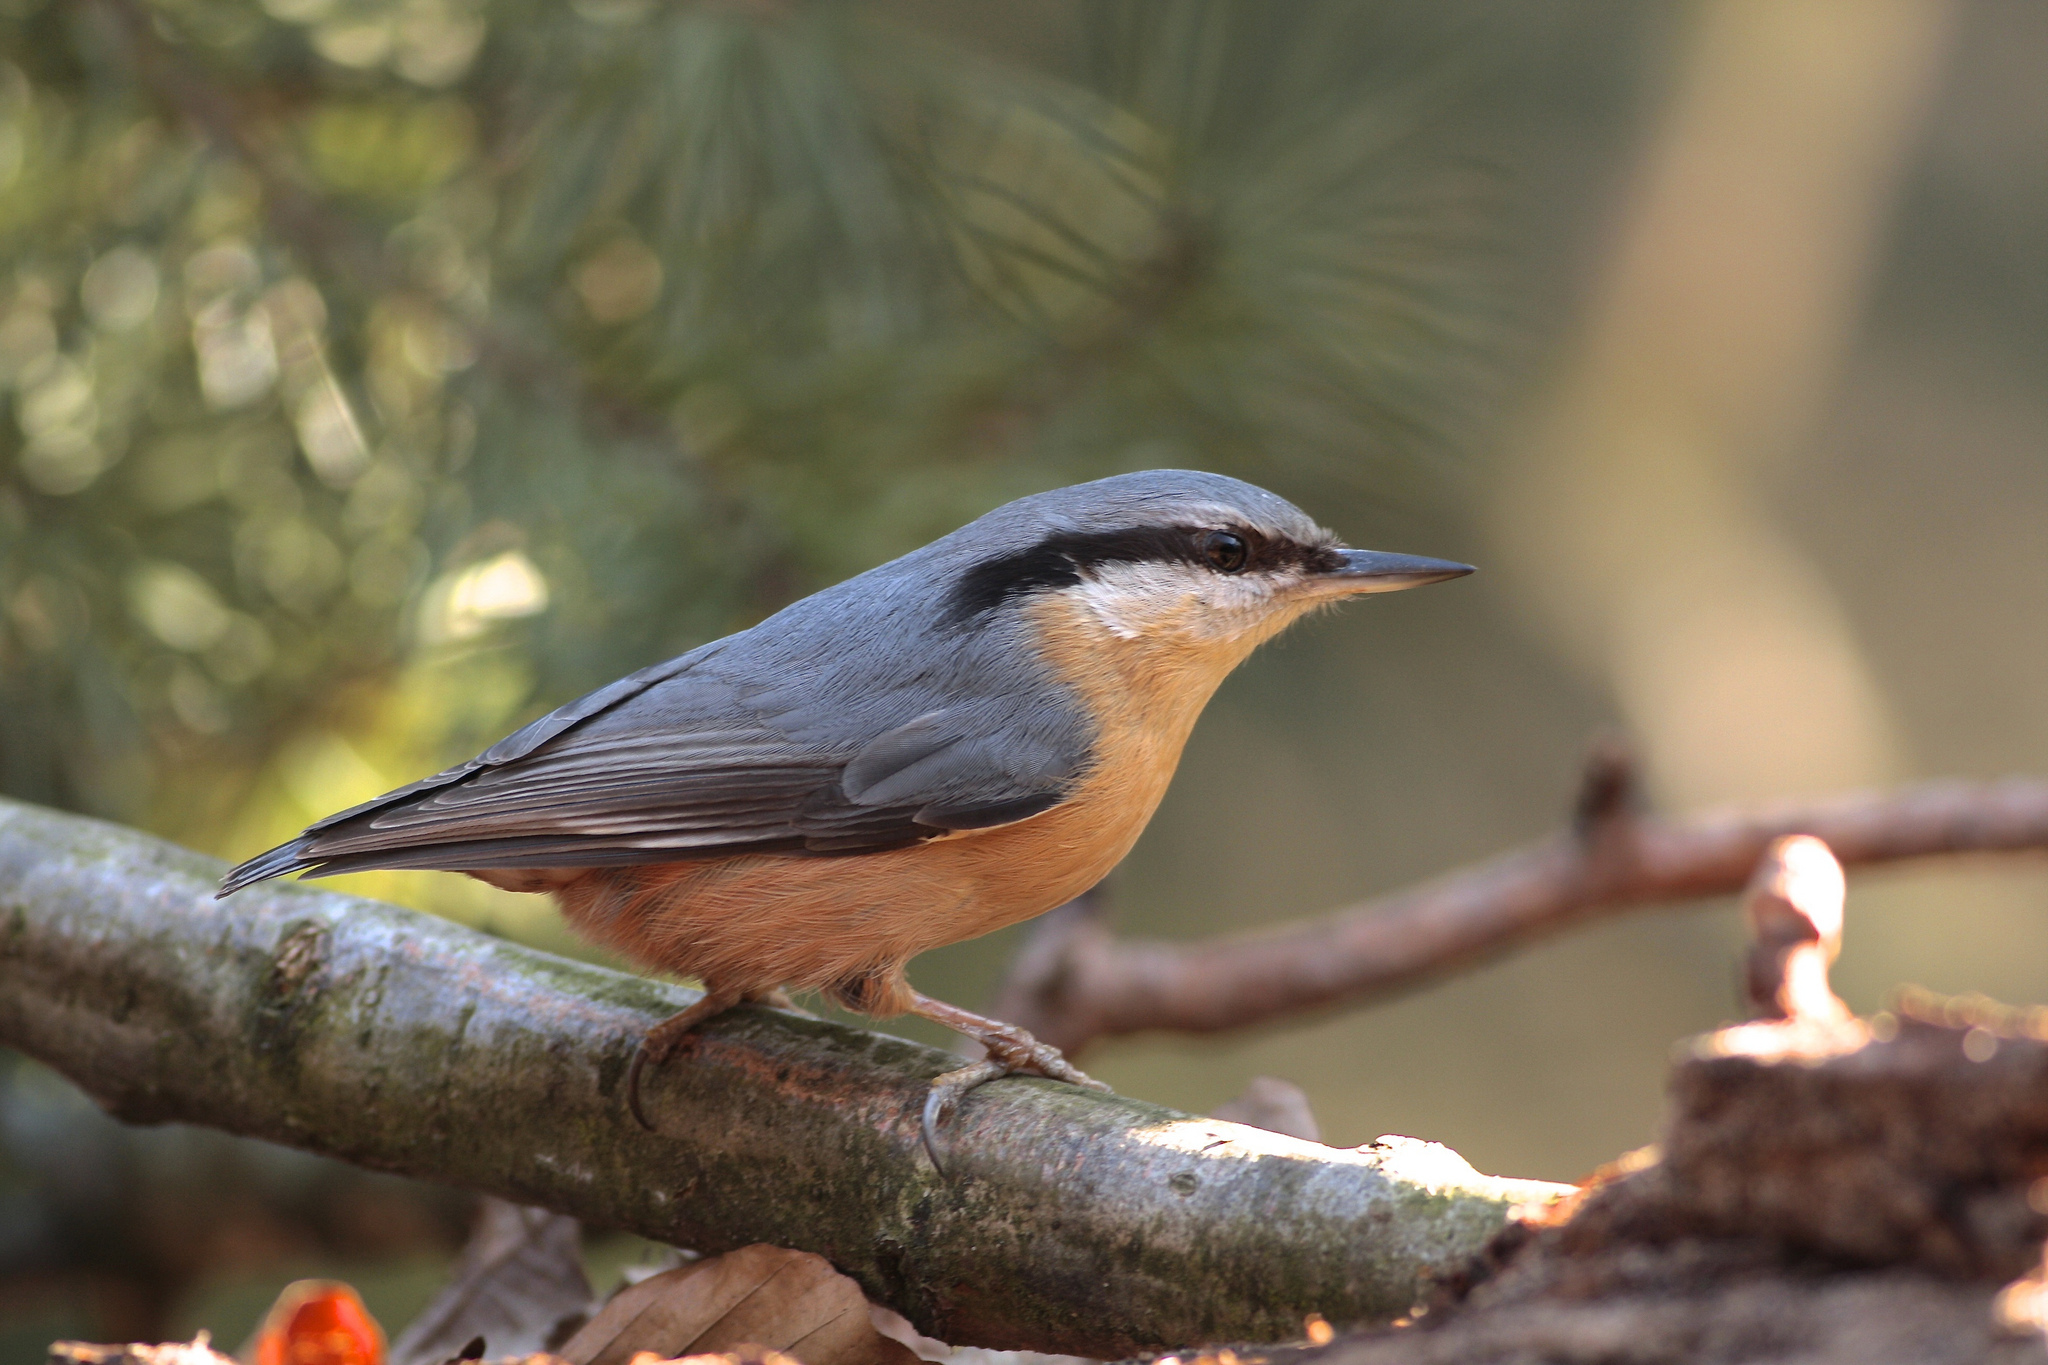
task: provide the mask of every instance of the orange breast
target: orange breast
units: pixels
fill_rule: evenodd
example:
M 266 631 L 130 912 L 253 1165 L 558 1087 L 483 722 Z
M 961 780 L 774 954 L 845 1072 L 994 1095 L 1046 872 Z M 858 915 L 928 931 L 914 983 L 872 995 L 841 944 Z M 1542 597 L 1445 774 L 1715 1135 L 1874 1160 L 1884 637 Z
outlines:
M 555 890 L 574 927 L 648 966 L 744 992 L 813 987 L 899 965 L 924 950 L 983 934 L 1047 911 L 1095 885 L 1127 854 L 1162 798 L 1196 718 L 1219 682 L 1249 649 L 1220 649 L 1171 637 L 1119 638 L 1106 632 L 1079 603 L 1058 595 L 1033 606 L 1046 663 L 1076 691 L 1098 721 L 1091 762 L 1069 799 L 1043 814 L 1007 827 L 952 835 L 902 849 L 841 857 L 749 855 L 717 860 L 592 870 Z

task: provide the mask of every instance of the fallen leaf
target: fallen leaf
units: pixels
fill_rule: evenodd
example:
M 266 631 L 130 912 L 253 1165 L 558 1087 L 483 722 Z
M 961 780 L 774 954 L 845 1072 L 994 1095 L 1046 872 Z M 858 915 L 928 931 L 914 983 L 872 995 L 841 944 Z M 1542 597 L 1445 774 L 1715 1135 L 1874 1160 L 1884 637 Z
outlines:
M 917 1365 L 918 1357 L 902 1344 L 878 1334 L 870 1320 L 868 1304 L 858 1285 L 815 1255 L 759 1244 L 659 1274 L 621 1291 L 557 1352 L 572 1365 L 628 1365 L 643 1351 L 665 1361 L 683 1356 L 765 1350 L 787 1353 L 807 1365 Z
M 903 1344 L 922 1360 L 937 1365 L 1104 1365 L 1099 1361 L 1082 1357 L 1023 1351 L 1007 1351 L 976 1347 L 956 1347 L 922 1334 L 902 1316 L 878 1305 L 871 1305 L 871 1320 L 881 1334 Z M 1154 1365 L 1167 1365 L 1167 1361 L 1161 1360 Z
M 385 1358 L 385 1336 L 352 1287 L 336 1281 L 306 1280 L 289 1285 L 279 1296 L 258 1332 L 250 1355 L 253 1365 L 383 1365 Z
M 222 1355 L 211 1347 L 209 1334 L 202 1330 L 193 1341 L 155 1345 L 143 1343 L 105 1345 L 73 1341 L 59 1341 L 50 1346 L 48 1354 L 49 1365 L 236 1365 L 232 1358 Z
M 440 1365 L 448 1360 L 524 1356 L 561 1343 L 559 1338 L 581 1324 L 595 1307 L 580 1257 L 580 1227 L 574 1219 L 496 1199 L 483 1200 L 478 1221 L 445 1287 L 397 1338 L 390 1348 L 391 1365 Z

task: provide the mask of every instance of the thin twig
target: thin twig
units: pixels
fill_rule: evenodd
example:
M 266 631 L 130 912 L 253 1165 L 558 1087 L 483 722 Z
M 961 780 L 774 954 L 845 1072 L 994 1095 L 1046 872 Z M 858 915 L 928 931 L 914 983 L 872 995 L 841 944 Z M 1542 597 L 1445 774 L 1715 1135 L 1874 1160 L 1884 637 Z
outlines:
M 1792 834 L 1815 834 L 1850 867 L 1959 854 L 2048 851 L 2048 782 L 2019 779 L 1991 783 L 1951 781 L 1674 820 L 1638 814 L 1623 759 L 1604 749 L 1589 763 L 1574 829 L 1474 868 L 1300 924 L 1186 944 L 1116 939 L 1085 906 L 1049 915 L 1018 958 L 992 1012 L 1071 1054 L 1100 1038 L 1156 1029 L 1205 1033 L 1248 1027 L 1316 1010 L 1379 1000 L 1494 958 L 1532 940 L 1640 906 L 1734 893 L 1743 888 L 1774 840 Z

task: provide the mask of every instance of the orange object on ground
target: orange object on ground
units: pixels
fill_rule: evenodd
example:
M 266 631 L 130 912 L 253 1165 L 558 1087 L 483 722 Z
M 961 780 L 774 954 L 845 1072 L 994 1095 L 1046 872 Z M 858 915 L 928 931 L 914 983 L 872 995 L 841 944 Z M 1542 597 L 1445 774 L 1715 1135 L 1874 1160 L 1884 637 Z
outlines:
M 306 1280 L 287 1287 L 269 1313 L 255 1343 L 252 1365 L 384 1365 L 386 1344 L 383 1331 L 351 1286 L 336 1281 Z

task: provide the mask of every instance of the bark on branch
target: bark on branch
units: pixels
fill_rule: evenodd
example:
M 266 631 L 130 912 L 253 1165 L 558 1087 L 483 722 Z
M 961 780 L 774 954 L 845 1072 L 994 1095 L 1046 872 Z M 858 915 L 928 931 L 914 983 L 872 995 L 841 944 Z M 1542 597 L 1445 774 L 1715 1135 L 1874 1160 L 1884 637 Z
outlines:
M 1625 757 L 1603 749 L 1589 762 L 1574 828 L 1533 846 L 1418 887 L 1277 929 L 1183 943 L 1115 939 L 1083 901 L 1046 916 L 1017 960 L 992 1012 L 1073 1055 L 1100 1038 L 1156 1029 L 1206 1033 L 1251 1026 L 1336 1005 L 1362 1005 L 1488 960 L 1532 940 L 1639 906 L 1732 893 L 1742 889 L 1773 840 L 1792 834 L 1817 835 L 1850 868 L 1941 855 L 2048 850 L 2048 782 L 2017 779 L 1993 783 L 1939 782 L 1837 798 L 1667 820 L 1635 812 Z
M 1506 1222 L 1512 1205 L 1551 1198 L 1560 1187 L 1481 1177 L 1447 1149 L 1399 1139 L 1350 1152 L 1038 1080 L 1006 1079 L 975 1092 L 949 1127 L 951 1177 L 941 1180 L 921 1152 L 917 1125 L 926 1082 L 959 1059 L 918 1045 L 765 1008 L 740 1009 L 712 1023 L 645 1087 L 660 1134 L 645 1133 L 625 1115 L 619 1086 L 641 1031 L 694 998 L 691 992 L 535 952 L 386 904 L 285 884 L 212 900 L 221 864 L 129 830 L 0 801 L 0 1040 L 55 1066 L 124 1120 L 197 1122 L 548 1208 L 707 1252 L 763 1240 L 822 1254 L 927 1332 L 952 1342 L 1114 1357 L 1202 1341 L 1288 1338 L 1311 1311 L 1341 1323 L 1402 1315 L 1434 1277 L 1456 1269 Z

